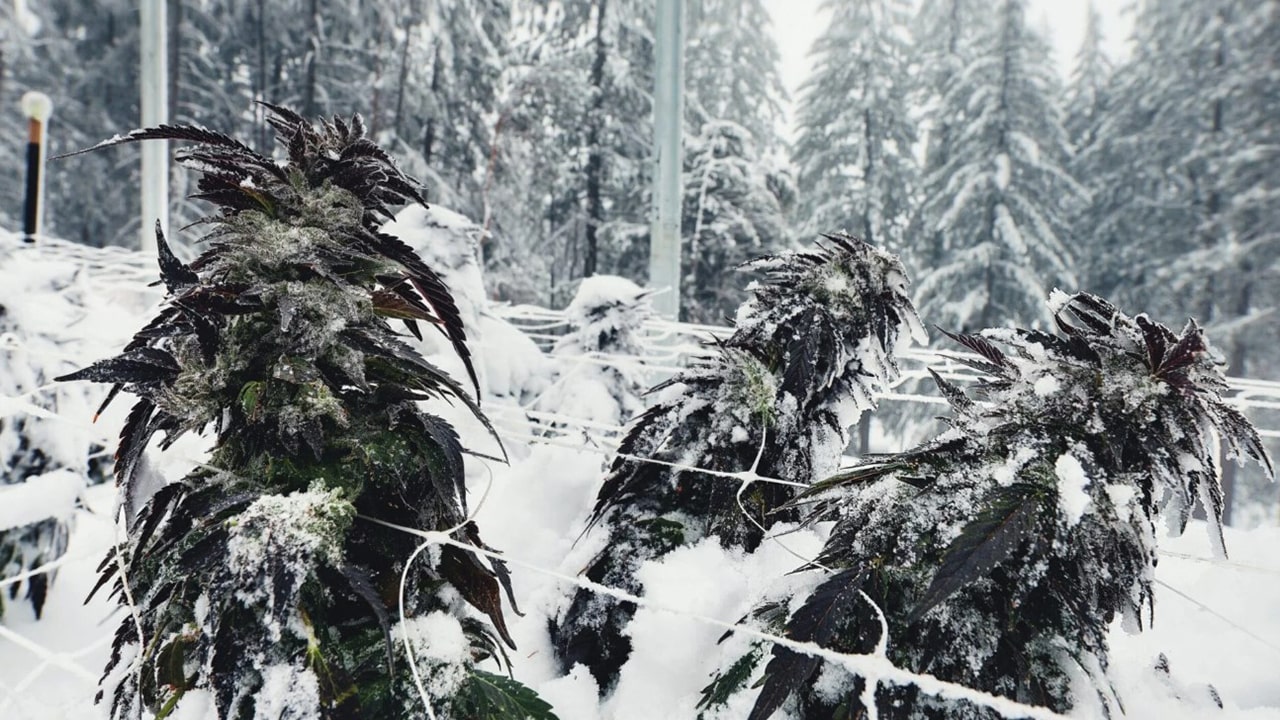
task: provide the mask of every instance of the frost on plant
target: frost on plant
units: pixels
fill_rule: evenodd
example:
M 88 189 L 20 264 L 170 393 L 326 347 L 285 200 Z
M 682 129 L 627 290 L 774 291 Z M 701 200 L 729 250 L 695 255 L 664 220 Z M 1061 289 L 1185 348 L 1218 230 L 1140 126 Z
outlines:
M 183 695 L 196 689 L 212 693 L 221 718 L 417 718 L 426 714 L 410 673 L 410 662 L 430 674 L 433 709 L 439 717 L 494 717 L 509 703 L 522 702 L 534 717 L 548 717 L 548 707 L 520 685 L 474 667 L 484 659 L 505 660 L 503 645 L 513 646 L 505 625 L 501 590 L 509 584 L 504 566 L 450 546 L 436 547 L 405 573 L 405 563 L 421 539 L 375 520 L 429 532 L 450 530 L 458 541 L 484 546 L 467 512 L 462 443 L 448 423 L 419 409 L 417 401 L 440 397 L 466 404 L 483 421 L 467 390 L 411 348 L 387 322 L 397 320 L 417 336 L 419 321 L 436 326 L 475 381 L 458 309 L 443 281 L 402 242 L 377 230 L 394 204 L 423 201 L 416 187 L 366 135 L 360 116 L 313 125 L 287 110 L 268 105 L 286 161 L 262 157 L 232 138 L 199 127 L 162 127 L 134 132 L 103 145 L 160 138 L 195 142 L 178 159 L 201 173 L 198 196 L 219 208 L 203 222 L 208 250 L 188 266 L 178 260 L 157 232 L 161 275 L 169 301 L 119 354 L 60 379 L 105 382 L 139 397 L 121 434 L 116 473 L 125 501 L 129 540 L 104 563 L 99 583 L 132 608 L 118 628 L 108 671 L 114 718 L 132 717 L 141 707 L 161 717 L 181 708 Z M 182 435 L 211 427 L 217 439 L 210 458 L 187 476 L 149 493 L 137 481 L 140 456 L 154 437 L 162 450 Z M 406 632 L 415 657 L 404 654 Z
M 91 432 L 60 423 L 53 413 L 73 414 L 91 407 L 88 394 L 77 388 L 44 389 L 52 376 L 71 367 L 64 358 L 74 353 L 78 342 L 67 329 L 84 319 L 88 297 L 78 267 L 69 263 L 38 259 L 15 238 L 0 236 L 0 578 L 14 578 L 55 561 L 65 553 L 77 502 L 85 485 L 103 482 L 110 472 L 104 449 Z M 5 601 L 27 600 L 39 619 L 51 584 L 58 574 L 54 571 L 36 573 L 3 589 L 0 599 L 0 616 L 5 615 Z
M 718 346 L 718 357 L 707 366 L 688 370 L 655 389 L 659 399 L 630 429 L 599 493 L 591 520 L 595 532 L 608 533 L 608 543 L 584 573 L 588 579 L 635 593 L 641 588 L 635 574 L 642 563 L 710 535 L 726 546 L 754 550 L 770 524 L 793 516 L 774 512 L 794 497 L 794 487 L 714 475 L 631 459 L 639 457 L 724 473 L 755 471 L 759 476 L 806 484 L 833 471 L 847 442 L 847 430 L 873 402 L 873 394 L 897 376 L 895 349 L 913 336 L 922 341 L 924 333 L 907 296 L 907 281 L 898 258 L 851 237 L 831 235 L 819 249 L 763 258 L 748 264 L 765 278 L 750 288 L 752 297 L 739 309 L 734 334 Z M 551 629 L 557 652 L 566 669 L 579 662 L 589 667 L 603 687 L 611 685 L 631 649 L 624 630 L 635 609 L 606 597 L 581 590 Z
M 641 341 L 642 325 L 654 314 L 649 300 L 651 292 L 622 277 L 598 275 L 583 279 L 573 300 L 564 311 L 570 330 L 557 340 L 551 355 L 563 365 L 554 385 L 540 400 L 538 409 L 612 425 L 623 425 L 644 409 L 645 374 L 641 365 L 647 352 Z
M 1155 528 L 1161 512 L 1181 531 L 1197 501 L 1206 507 L 1213 541 L 1220 547 L 1222 499 L 1215 466 L 1215 434 L 1237 459 L 1252 458 L 1273 472 L 1258 436 L 1245 417 L 1222 400 L 1226 379 L 1194 321 L 1178 335 L 1143 315 L 1129 317 L 1096 296 L 1056 294 L 1051 303 L 1059 333 L 998 329 L 951 337 L 977 355 L 960 358 L 985 376 L 969 393 L 934 375 L 953 412 L 948 431 L 915 449 L 870 461 L 814 486 L 796 504 L 810 507 L 809 522 L 834 521 L 834 531 L 816 563 L 835 570 L 790 617 L 784 630 L 789 637 L 850 653 L 868 653 L 881 638 L 881 625 L 870 599 L 888 616 L 888 658 L 899 667 L 1061 712 L 1084 707 L 1097 716 L 1118 716 L 1124 709 L 1108 677 L 1107 629 L 1118 615 L 1139 626 L 1154 613 Z M 832 688 L 821 661 L 775 646 L 750 720 L 763 720 L 785 705 L 801 718 L 857 717 L 863 714 L 862 679 L 849 676 Z M 874 697 L 881 718 L 993 718 L 993 711 L 918 693 L 913 686 L 880 685 Z M 1080 674 L 1093 686 L 1087 697 L 1072 692 Z

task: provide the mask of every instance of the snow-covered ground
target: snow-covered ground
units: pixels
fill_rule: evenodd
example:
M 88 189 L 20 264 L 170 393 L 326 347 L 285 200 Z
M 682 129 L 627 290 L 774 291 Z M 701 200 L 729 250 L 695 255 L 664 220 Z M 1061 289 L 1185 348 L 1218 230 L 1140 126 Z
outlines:
M 700 694 L 721 658 L 741 648 L 717 644 L 721 629 L 689 616 L 646 609 L 634 621 L 635 652 L 613 697 L 598 704 L 594 681 L 586 671 L 558 677 L 545 631 L 547 620 L 572 588 L 554 574 L 574 575 L 592 553 L 590 540 L 574 545 L 601 474 L 602 454 L 545 445 L 535 447 L 509 467 L 492 464 L 492 486 L 476 517 L 488 541 L 521 563 L 513 567 L 515 590 L 525 616 L 507 619 L 520 650 L 512 655 L 516 674 L 554 705 L 561 720 L 619 719 L 693 720 Z M 1117 625 L 1112 631 L 1112 661 L 1130 717 L 1174 720 L 1206 718 L 1280 719 L 1280 562 L 1280 527 L 1227 532 L 1229 561 L 1211 561 L 1206 526 L 1194 522 L 1183 537 L 1167 539 L 1159 570 L 1154 627 L 1133 635 Z M 111 636 L 123 613 L 101 595 L 83 605 L 103 553 L 113 540 L 114 488 L 101 486 L 88 489 L 68 549 L 69 562 L 61 568 L 42 620 L 36 621 L 27 605 L 14 603 L 0 627 L 0 717 L 9 720 L 90 720 L 105 717 L 105 708 L 93 704 L 96 680 L 106 662 Z M 750 557 L 728 554 L 713 543 L 682 549 L 644 571 L 649 599 L 691 613 L 735 622 L 767 586 L 799 563 L 791 553 L 814 554 L 822 541 L 816 532 L 789 533 Z M 472 477 L 474 498 L 485 490 L 490 474 L 478 466 Z M 1171 682 L 1152 670 L 1161 652 L 1169 658 Z M 1206 684 L 1215 687 L 1227 708 L 1219 713 L 1211 704 Z
M 536 429 L 522 416 L 518 403 L 528 403 L 555 380 L 553 366 L 533 377 L 507 371 L 556 360 L 521 356 L 538 351 L 528 340 L 514 345 L 503 340 L 515 331 L 477 302 L 467 307 L 471 317 L 490 327 L 475 340 L 490 398 L 485 400 L 506 439 L 510 465 L 471 457 L 468 473 L 472 507 L 486 542 L 508 554 L 523 617 L 507 617 L 519 650 L 512 654 L 515 675 L 553 704 L 561 720 L 694 720 L 701 691 L 723 659 L 741 653 L 743 640 L 718 641 L 723 629 L 696 616 L 734 623 L 762 597 L 808 581 L 787 573 L 815 554 L 824 540 L 822 527 L 779 535 L 749 557 L 708 542 L 676 551 L 641 571 L 648 600 L 675 611 L 641 609 L 631 626 L 635 649 L 615 692 L 601 703 L 592 677 L 580 668 L 565 677 L 558 674 L 547 635 L 547 623 L 574 588 L 564 577 L 577 575 L 598 548 L 596 534 L 579 538 L 608 458 L 608 443 L 593 443 L 564 429 L 546 442 L 529 441 Z M 1183 537 L 1163 539 L 1153 626 L 1138 634 L 1115 625 L 1112 632 L 1112 664 L 1129 717 L 1178 720 L 1205 718 L 1280 718 L 1280 553 L 1280 527 L 1226 531 L 1229 560 L 1212 560 L 1206 526 L 1194 521 Z M 84 489 L 66 555 L 40 621 L 26 603 L 9 603 L 0 627 L 0 720 L 105 719 L 106 708 L 94 704 L 97 681 L 110 651 L 111 637 L 125 613 L 102 594 L 84 603 L 102 557 L 121 531 L 114 524 L 115 489 L 108 485 Z M 113 312 L 93 314 L 91 352 L 120 345 L 141 323 L 147 303 L 118 301 Z M 176 478 L 201 457 L 198 441 L 154 456 L 159 474 Z M 465 424 L 457 411 L 442 409 L 481 453 L 495 449 L 476 423 Z M 97 427 L 105 437 L 116 434 L 126 402 L 118 401 L 114 414 L 103 417 Z M 745 718 L 747 708 L 732 705 L 717 717 Z M 1153 670 L 1161 653 L 1168 657 L 1169 676 Z M 1218 712 L 1207 686 L 1215 688 L 1226 708 Z M 115 286 L 96 281 L 94 293 Z M 197 717 L 188 706 L 181 717 Z

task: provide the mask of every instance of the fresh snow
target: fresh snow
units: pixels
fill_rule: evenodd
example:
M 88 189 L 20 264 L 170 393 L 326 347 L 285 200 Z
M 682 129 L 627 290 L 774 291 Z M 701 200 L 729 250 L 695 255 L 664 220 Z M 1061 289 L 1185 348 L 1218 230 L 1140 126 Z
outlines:
M 1076 525 L 1083 516 L 1092 500 L 1086 489 L 1090 482 L 1080 462 L 1071 452 L 1061 454 L 1055 463 L 1055 473 L 1058 479 L 1059 503 L 1069 527 Z
M 1193 520 L 1182 537 L 1162 538 L 1152 626 L 1142 633 L 1129 634 L 1117 620 L 1110 633 L 1112 673 L 1132 718 L 1170 720 L 1280 720 L 1280 686 L 1275 669 L 1280 661 L 1280 565 L 1273 548 L 1280 546 L 1280 528 L 1224 529 L 1230 560 L 1214 560 L 1206 524 Z M 70 510 L 74 523 L 69 545 L 40 622 L 25 603 L 8 603 L 0 629 L 0 718 L 7 720 L 104 720 L 108 712 L 92 700 L 121 611 L 102 591 L 85 603 L 104 552 L 125 532 L 112 521 L 118 497 L 110 484 L 73 490 L 71 482 L 54 473 L 33 479 L 60 493 L 57 503 L 45 496 L 34 510 L 0 498 L 0 518 Z M 550 575 L 512 564 L 513 584 L 523 615 L 506 614 L 519 650 L 511 654 L 514 674 L 552 704 L 561 720 L 623 719 L 689 720 L 713 669 L 746 651 L 750 639 L 733 636 L 718 644 L 722 632 L 686 615 L 648 609 L 638 612 L 630 630 L 638 643 L 613 696 L 600 701 L 591 675 L 578 667 L 564 677 L 557 674 L 545 628 L 574 588 Z M 607 450 L 579 440 L 574 447 L 525 442 L 510 435 L 506 441 L 511 465 L 469 457 L 467 476 L 471 506 L 486 542 L 519 561 L 567 575 L 577 574 L 599 549 L 597 534 L 581 535 L 607 459 Z M 730 552 L 709 541 L 682 548 L 640 569 L 647 598 L 733 623 L 763 599 L 805 595 L 816 581 L 816 573 L 788 574 L 821 548 L 826 530 L 779 527 L 754 554 Z M 66 345 L 71 365 L 102 356 L 136 330 L 156 295 L 111 286 L 120 302 L 100 312 L 109 290 L 95 279 L 89 319 L 65 330 L 94 338 L 80 346 Z M 429 614 L 396 625 L 397 637 L 431 637 L 431 643 L 415 643 L 424 672 L 438 659 L 466 651 L 455 619 Z M 1055 464 L 1067 517 L 1078 516 L 1089 499 L 1089 480 L 1078 457 L 1068 452 Z M 117 432 L 128 404 L 123 398 L 95 427 L 87 424 L 94 402 L 57 408 L 68 433 L 90 428 L 103 439 Z M 151 455 L 157 477 L 178 477 L 205 456 L 200 443 L 180 443 L 168 452 Z M 211 720 L 217 716 L 209 694 L 193 690 L 183 700 L 177 720 Z M 312 680 L 304 676 L 285 678 L 282 670 L 267 679 L 275 697 L 285 698 Z M 740 695 L 707 720 L 739 720 L 747 714 L 750 697 Z M 459 429 L 477 451 L 495 452 L 482 427 L 472 424 Z M 35 293 L 26 303 L 6 297 L 20 313 L 56 310 Z M 1136 500 L 1128 487 L 1110 486 L 1104 490 L 1118 507 Z M 1208 686 L 1216 688 L 1226 707 L 1219 713 L 1211 703 Z M 1161 652 L 1168 657 L 1170 676 L 1153 671 Z M 444 689 L 452 679 L 431 677 L 433 693 Z M 451 420 L 465 417 L 465 410 L 442 408 Z M 484 328 L 475 334 L 481 344 L 496 336 Z M 449 353 L 443 350 L 430 359 L 445 366 Z M 37 264 L 22 264 L 20 272 L 40 272 Z M 1083 709 L 1072 716 L 1090 720 L 1097 717 Z M 496 409 L 495 398 L 484 397 L 484 407 Z M 21 488 L 2 488 L 0 493 L 24 492 Z M 1017 468 L 996 469 L 1013 477 Z
M 0 485 L 0 531 L 23 527 L 47 519 L 66 520 L 73 514 L 76 502 L 85 487 L 85 478 L 80 474 L 68 469 L 59 469 L 41 475 L 28 478 L 25 483 L 13 485 Z

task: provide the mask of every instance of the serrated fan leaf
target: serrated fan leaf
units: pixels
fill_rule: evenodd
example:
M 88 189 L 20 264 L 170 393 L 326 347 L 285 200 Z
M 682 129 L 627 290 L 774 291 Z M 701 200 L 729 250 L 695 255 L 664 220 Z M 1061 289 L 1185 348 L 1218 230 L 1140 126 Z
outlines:
M 1216 402 L 1211 405 L 1216 426 L 1236 458 L 1248 457 L 1255 460 L 1274 481 L 1276 476 L 1273 464 L 1259 434 L 1251 422 L 1239 411 L 1222 402 Z
M 413 303 L 399 293 L 388 290 L 377 290 L 372 293 L 371 298 L 374 309 L 381 316 L 400 319 L 424 320 L 433 322 L 437 319 L 429 310 L 420 304 Z
M 397 262 L 406 269 L 408 278 L 417 291 L 432 309 L 438 321 L 437 326 L 450 341 L 456 353 L 463 362 L 478 397 L 479 393 L 478 379 L 472 362 L 460 313 L 449 289 L 442 279 L 418 257 L 410 247 L 398 239 L 385 233 L 376 233 L 376 249 L 386 257 Z
M 78 371 L 55 378 L 58 382 L 81 380 L 115 384 L 143 384 L 171 380 L 178 374 L 179 367 L 175 359 L 165 351 L 147 347 L 139 347 L 125 352 L 118 356 L 97 362 Z
M 974 403 L 965 393 L 956 386 L 938 375 L 933 369 L 929 367 L 928 371 L 946 400 L 957 414 L 966 417 L 971 417 L 974 411 Z
M 90 147 L 56 156 L 53 160 L 71 157 L 118 145 L 149 140 L 162 140 L 185 141 L 226 148 L 250 155 L 256 155 L 253 150 L 239 141 L 229 136 L 198 125 L 173 125 L 163 124 L 155 127 L 136 129 L 123 136 L 118 135 Z
M 1033 539 L 1032 533 L 1042 504 L 1042 490 L 1034 485 L 1020 483 L 995 489 L 987 498 L 983 510 L 961 532 L 948 548 L 932 581 L 908 619 L 908 624 L 913 623 L 965 586 L 985 576 L 993 568 L 1008 558 L 1028 540 Z
M 1008 364 L 1007 358 L 996 346 L 986 339 L 977 335 L 951 333 L 935 325 L 934 328 L 949 338 L 981 356 L 997 368 L 1005 368 Z
M 198 275 L 179 260 L 172 252 L 164 235 L 161 223 L 157 221 L 155 225 L 155 232 L 161 277 L 170 293 L 174 293 L 180 288 L 198 283 L 199 279 Z
M 1189 320 L 1181 335 L 1173 347 L 1168 350 L 1154 370 L 1154 374 L 1167 380 L 1174 384 L 1173 377 L 1196 362 L 1199 355 L 1208 349 L 1203 336 L 1203 332 L 1193 320 Z
M 390 616 L 368 574 L 363 568 L 354 565 L 346 564 L 339 569 L 342 576 L 347 582 L 352 591 L 365 602 L 372 611 L 383 633 L 387 659 L 388 675 L 395 675 L 394 648 L 391 632 L 391 623 Z
M 440 574 L 453 585 L 467 602 L 488 616 L 504 641 L 512 650 L 517 648 L 507 628 L 502 608 L 499 582 L 492 572 L 479 563 L 473 554 L 453 546 L 445 546 L 442 551 L 439 567 Z
M 528 687 L 510 678 L 473 668 L 464 683 L 452 699 L 452 708 L 456 717 L 472 720 L 557 720 L 552 708 Z
M 831 642 L 839 628 L 848 621 L 855 606 L 859 601 L 861 587 L 866 577 L 866 568 L 856 567 L 838 573 L 819 586 L 788 622 L 785 634 L 792 640 L 825 646 Z M 765 673 L 763 686 L 747 720 L 766 720 L 799 688 L 817 671 L 823 661 L 819 658 L 804 654 L 780 645 L 774 645 Z
M 746 687 L 747 682 L 758 665 L 763 654 L 762 643 L 754 643 L 749 652 L 741 657 L 722 673 L 717 673 L 712 682 L 700 691 L 701 698 L 696 706 L 701 709 L 709 709 L 726 704 L 731 696 Z
M 1113 322 L 1119 311 L 1115 307 L 1103 299 L 1088 293 L 1076 293 L 1054 315 L 1055 322 L 1064 333 L 1073 336 L 1088 334 L 1099 336 L 1108 336 L 1113 328 Z M 1069 322 L 1074 319 L 1079 325 Z

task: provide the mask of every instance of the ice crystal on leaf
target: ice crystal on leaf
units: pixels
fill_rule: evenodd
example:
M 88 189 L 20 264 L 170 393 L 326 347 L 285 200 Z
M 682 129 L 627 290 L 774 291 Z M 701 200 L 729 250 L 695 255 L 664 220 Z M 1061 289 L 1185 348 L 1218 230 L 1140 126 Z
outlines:
M 504 659 L 502 644 L 513 646 L 505 624 L 501 591 L 510 592 L 505 566 L 448 545 L 408 570 L 403 592 L 399 582 L 419 538 L 371 520 L 427 531 L 453 530 L 457 541 L 484 546 L 467 513 L 462 444 L 450 424 L 421 410 L 416 401 L 440 397 L 465 404 L 488 426 L 466 389 L 411 348 L 388 323 L 395 320 L 417 336 L 422 321 L 438 328 L 475 381 L 461 317 L 447 286 L 405 243 L 378 230 L 396 204 L 423 201 L 416 185 L 367 137 L 360 116 L 312 124 L 284 108 L 267 106 L 287 158 L 279 163 L 228 137 L 199 127 L 169 126 L 135 131 L 102 146 L 158 138 L 195 142 L 178 159 L 201 173 L 197 196 L 218 208 L 202 222 L 208 249 L 188 266 L 175 257 L 157 230 L 160 272 L 168 302 L 119 354 L 60 379 L 105 382 L 139 397 L 121 433 L 116 475 L 126 502 L 129 541 L 103 563 L 100 579 L 123 604 L 132 597 L 138 620 L 129 614 L 118 629 L 103 691 L 113 692 L 112 717 L 132 716 L 139 705 L 161 717 L 180 708 L 184 695 L 212 697 L 221 718 L 417 718 L 425 714 L 408 666 L 430 656 L 434 675 L 457 677 L 432 704 L 439 717 L 471 717 L 492 711 L 505 695 L 470 691 L 475 683 L 494 684 L 476 663 Z M 141 455 L 155 436 L 163 450 L 186 432 L 204 432 L 212 424 L 216 444 L 208 461 L 177 482 L 145 490 L 137 477 Z M 449 616 L 437 637 L 416 625 L 413 659 L 393 639 L 398 619 Z M 532 694 L 512 680 L 503 685 L 509 695 Z M 120 672 L 137 655 L 138 672 Z
M 897 666 L 1060 712 L 1086 707 L 1105 717 L 1124 712 L 1108 677 L 1107 627 L 1119 614 L 1140 622 L 1154 612 L 1155 527 L 1163 511 L 1180 531 L 1198 500 L 1205 505 L 1214 542 L 1221 546 L 1222 497 L 1217 478 L 1215 434 L 1237 458 L 1252 458 L 1273 472 L 1258 435 L 1241 414 L 1222 400 L 1225 376 L 1194 321 L 1178 334 L 1142 315 L 1129 317 L 1095 295 L 1054 296 L 1057 334 L 1019 329 L 949 336 L 973 354 L 958 358 L 983 373 L 976 388 L 966 391 L 934 376 L 952 408 L 951 429 L 915 449 L 866 462 L 817 484 L 796 501 L 811 521 L 835 521 L 832 534 L 816 563 L 835 570 L 789 619 L 785 634 L 843 652 L 867 653 L 883 638 L 879 618 L 867 603 L 850 599 L 865 593 L 888 617 L 888 656 Z M 812 658 L 775 646 L 750 720 L 764 720 L 786 704 L 801 718 L 856 717 L 865 712 L 860 677 L 834 694 Z M 994 718 L 994 711 L 920 693 L 913 686 L 881 685 L 875 695 L 880 718 Z M 1092 697 L 1073 693 L 1073 679 L 1082 671 L 1092 684 Z
M 755 550 L 770 525 L 795 515 L 775 512 L 796 495 L 794 486 L 714 475 L 643 461 L 643 457 L 723 473 L 749 473 L 794 483 L 807 483 L 834 470 L 848 439 L 847 428 L 874 404 L 873 395 L 897 377 L 896 350 L 912 338 L 923 340 L 925 335 L 908 297 L 907 280 L 897 257 L 849 236 L 835 234 L 812 251 L 784 253 L 747 263 L 764 278 L 750 286 L 751 297 L 738 312 L 736 328 L 709 365 L 688 370 L 656 388 L 657 402 L 633 423 L 596 499 L 591 532 L 608 533 L 608 544 L 585 571 L 587 579 L 634 592 L 641 590 L 637 572 L 643 563 L 710 536 L 725 546 Z M 584 590 L 578 592 L 551 631 L 563 667 L 582 662 L 607 689 L 631 650 L 625 630 L 635 608 Z

